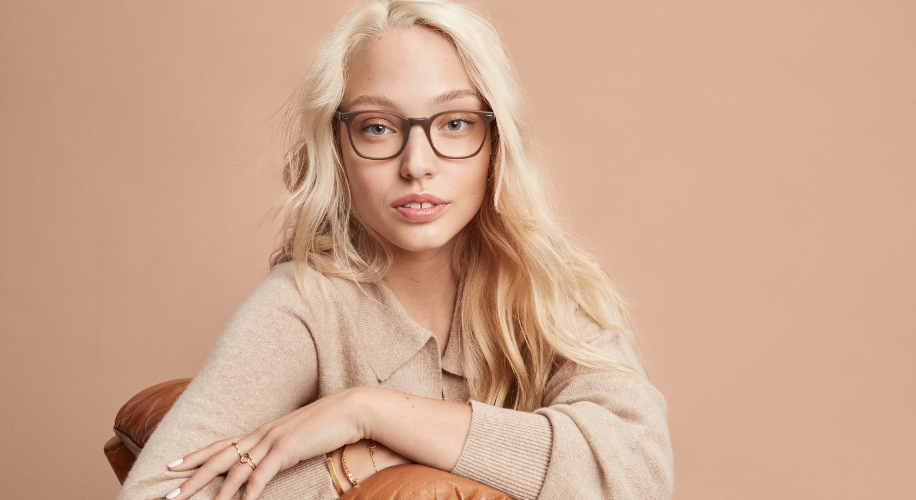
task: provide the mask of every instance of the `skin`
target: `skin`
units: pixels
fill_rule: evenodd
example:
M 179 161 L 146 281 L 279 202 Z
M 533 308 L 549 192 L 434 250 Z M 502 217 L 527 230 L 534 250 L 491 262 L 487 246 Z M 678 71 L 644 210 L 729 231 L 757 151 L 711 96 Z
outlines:
M 379 469 L 413 461 L 450 472 L 456 465 L 470 429 L 471 411 L 469 404 L 422 398 L 382 388 L 356 387 L 327 396 L 241 437 L 220 441 L 184 457 L 169 470 L 186 471 L 199 468 L 180 488 L 173 500 L 186 500 L 221 473 L 227 475 L 215 499 L 229 499 L 246 482 L 245 500 L 255 500 L 276 474 L 314 456 L 331 453 L 343 489 L 351 488 L 341 468 L 339 449 L 350 442 L 346 463 L 360 482 L 375 472 L 362 439 L 378 441 L 375 457 Z M 485 194 L 490 154 L 489 140 L 477 156 L 459 160 L 437 157 L 420 125 L 412 127 L 404 152 L 390 160 L 367 160 L 356 155 L 341 124 L 341 149 L 356 215 L 388 243 L 394 259 L 384 279 L 411 317 L 434 333 L 443 355 L 448 340 L 458 284 L 449 262 L 456 237 L 480 209 Z M 447 109 L 482 110 L 485 106 L 475 91 L 454 47 L 446 39 L 424 27 L 388 31 L 364 43 L 352 57 L 348 84 L 340 107 L 341 111 L 385 110 L 409 117 L 427 117 Z M 396 199 L 410 193 L 430 194 L 447 203 L 437 219 L 426 222 L 411 221 L 391 206 Z M 240 460 L 233 441 L 258 464 L 256 471 Z

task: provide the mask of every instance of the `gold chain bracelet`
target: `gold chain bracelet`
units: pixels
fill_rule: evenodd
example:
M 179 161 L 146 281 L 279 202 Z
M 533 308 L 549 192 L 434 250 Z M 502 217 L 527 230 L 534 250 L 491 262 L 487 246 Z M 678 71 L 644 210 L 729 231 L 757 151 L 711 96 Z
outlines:
M 348 448 L 349 444 L 348 444 L 343 447 L 341 457 L 341 461 L 344 472 L 354 488 L 358 485 L 358 484 L 348 467 L 345 460 L 345 454 Z

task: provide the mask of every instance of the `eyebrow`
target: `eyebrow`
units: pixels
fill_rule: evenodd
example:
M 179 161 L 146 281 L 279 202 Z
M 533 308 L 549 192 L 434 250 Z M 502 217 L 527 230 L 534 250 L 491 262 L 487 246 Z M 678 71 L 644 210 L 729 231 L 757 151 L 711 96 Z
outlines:
M 453 90 L 442 94 L 436 97 L 433 101 L 436 104 L 440 104 L 451 101 L 467 97 L 472 97 L 477 98 L 483 101 L 482 96 L 477 92 L 464 89 L 459 90 Z
M 339 107 L 349 109 L 355 106 L 362 105 L 375 105 L 383 107 L 393 108 L 396 107 L 395 103 L 391 100 L 382 96 L 366 95 L 362 95 L 355 98 L 344 105 Z
M 341 109 L 350 109 L 356 106 L 363 105 L 373 105 L 391 109 L 398 107 L 391 99 L 378 95 L 361 95 L 340 106 Z M 477 92 L 465 89 L 447 91 L 434 98 L 431 102 L 436 105 L 468 97 L 473 97 L 484 101 L 481 95 Z

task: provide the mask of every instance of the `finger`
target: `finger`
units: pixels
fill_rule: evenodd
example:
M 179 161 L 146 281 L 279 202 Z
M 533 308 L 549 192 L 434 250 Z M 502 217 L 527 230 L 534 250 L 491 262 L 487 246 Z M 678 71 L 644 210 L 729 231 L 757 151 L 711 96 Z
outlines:
M 253 470 L 248 464 L 237 460 L 237 463 L 231 467 L 217 494 L 213 500 L 229 500 L 241 487 L 249 478 Z
M 231 442 L 236 440 L 222 440 L 213 443 L 206 447 L 185 456 L 178 460 L 171 462 L 168 466 L 169 469 L 177 472 L 190 470 L 198 467 L 215 455 L 224 450 L 227 446 L 231 446 Z
M 282 463 L 278 453 L 272 452 L 267 454 L 257 465 L 256 469 L 249 475 L 245 491 L 242 498 L 244 500 L 256 500 L 263 491 L 267 483 L 275 477 L 282 469 Z
M 260 439 L 250 435 L 243 440 L 237 443 L 238 447 L 237 454 L 239 458 L 237 462 L 229 471 L 226 478 L 223 482 L 214 500 L 227 500 L 233 496 L 249 478 L 256 467 L 257 462 L 255 457 L 262 457 L 271 446 L 261 439 L 256 446 L 247 453 L 241 452 L 247 447 L 249 443 L 255 439 Z
M 261 468 L 261 464 L 264 457 L 269 454 L 274 445 L 269 433 L 258 443 L 256 444 L 246 456 L 250 461 L 241 462 L 248 470 L 245 475 L 247 481 L 250 485 L 252 477 L 261 478 L 264 471 L 257 471 Z M 233 493 L 240 488 L 236 487 L 230 492 Z M 266 479 L 270 481 L 272 476 Z M 246 486 L 246 492 L 247 490 L 249 486 Z M 221 497 L 219 500 L 223 500 Z
M 239 461 L 238 454 L 233 446 L 230 443 L 226 448 L 214 455 L 208 460 L 191 476 L 179 488 L 181 492 L 170 500 L 185 500 L 193 495 L 211 481 L 217 476 L 226 472 Z

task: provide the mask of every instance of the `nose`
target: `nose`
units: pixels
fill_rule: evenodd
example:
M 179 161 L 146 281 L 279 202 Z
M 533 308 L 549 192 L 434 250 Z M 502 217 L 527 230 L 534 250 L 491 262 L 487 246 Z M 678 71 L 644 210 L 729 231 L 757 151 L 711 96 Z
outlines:
M 437 171 L 437 157 L 429 141 L 424 128 L 421 124 L 415 124 L 410 127 L 407 143 L 404 150 L 400 156 L 401 164 L 401 176 L 407 179 L 420 179 L 426 177 L 433 177 Z

